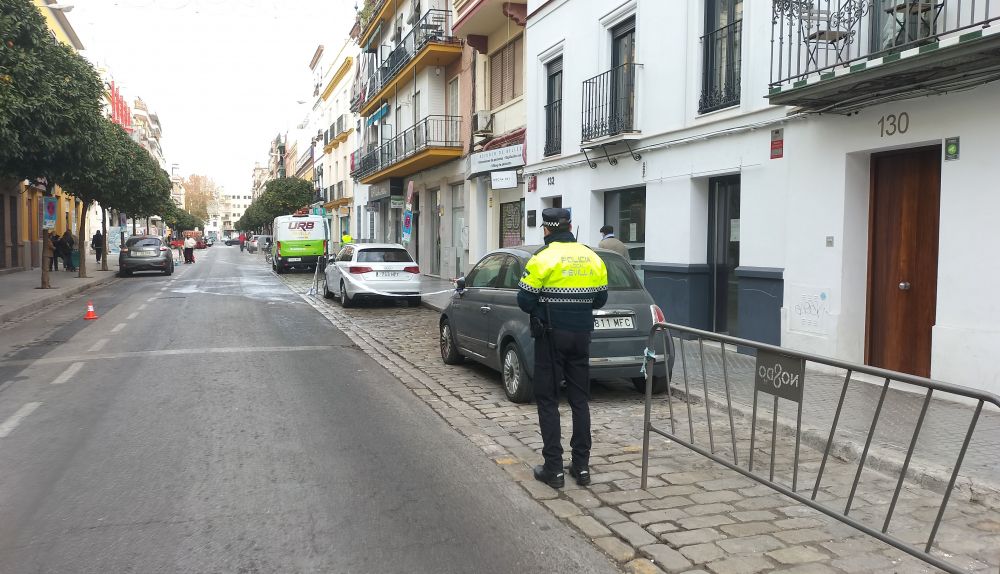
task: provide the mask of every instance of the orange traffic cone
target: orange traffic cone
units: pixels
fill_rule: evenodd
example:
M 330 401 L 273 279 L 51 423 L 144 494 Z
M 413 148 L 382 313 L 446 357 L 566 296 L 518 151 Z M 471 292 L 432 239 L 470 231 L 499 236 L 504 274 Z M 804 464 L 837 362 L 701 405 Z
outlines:
M 84 317 L 85 320 L 95 320 L 99 318 L 95 311 L 92 301 L 88 300 L 87 305 L 87 311 Z

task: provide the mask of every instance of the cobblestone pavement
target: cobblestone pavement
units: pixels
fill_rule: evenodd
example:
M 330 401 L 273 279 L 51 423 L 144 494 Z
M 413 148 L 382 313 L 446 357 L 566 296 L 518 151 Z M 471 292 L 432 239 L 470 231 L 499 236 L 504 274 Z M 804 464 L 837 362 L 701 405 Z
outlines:
M 309 297 L 314 306 L 370 356 L 396 373 L 401 383 L 511 475 L 533 497 L 585 535 L 630 573 L 668 572 L 729 574 L 765 572 L 802 573 L 933 572 L 937 569 L 665 439 L 651 437 L 650 481 L 645 490 L 640 488 L 643 403 L 628 383 L 595 383 L 591 407 L 594 441 L 591 463 L 594 484 L 583 489 L 568 479 L 566 488 L 557 491 L 533 480 L 529 466 L 540 463 L 541 444 L 534 405 L 515 405 L 505 399 L 497 373 L 476 365 L 445 366 L 438 355 L 437 312 L 376 304 L 345 310 L 335 302 Z M 934 554 L 970 572 L 996 572 L 1000 563 L 1000 513 L 956 491 L 937 536 Z M 907 482 L 896 507 L 889 533 L 915 544 L 926 540 L 942 496 Z M 865 469 L 849 515 L 880 530 L 896 483 L 896 478 Z M 839 458 L 831 458 L 816 500 L 843 511 L 857 467 Z M 781 431 L 776 441 L 775 482 L 791 485 L 794 443 Z M 803 444 L 797 489 L 810 494 L 822 452 Z M 755 453 L 761 465 L 770 463 L 770 418 L 759 422 Z M 748 423 L 737 416 L 734 425 L 738 453 L 749 453 Z M 310 287 L 310 277 L 286 274 L 283 278 L 294 291 L 304 294 Z M 697 436 L 707 436 L 707 422 L 695 404 L 690 424 Z M 654 398 L 653 419 L 662 423 L 669 420 L 667 399 Z M 673 404 L 679 430 L 688 426 L 686 405 L 675 397 Z M 717 449 L 724 450 L 730 435 L 728 426 L 715 428 Z M 570 420 L 566 405 L 561 408 L 564 437 L 568 437 Z

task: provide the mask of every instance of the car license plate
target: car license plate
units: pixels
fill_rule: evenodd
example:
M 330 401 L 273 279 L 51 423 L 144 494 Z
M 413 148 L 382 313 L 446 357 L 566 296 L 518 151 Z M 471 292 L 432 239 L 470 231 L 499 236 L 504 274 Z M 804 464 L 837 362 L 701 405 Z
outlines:
M 395 278 L 399 276 L 399 271 L 376 271 L 376 278 Z
M 142 257 L 153 256 L 155 252 L 149 251 L 138 251 L 135 253 L 137 257 L 138 256 Z
M 634 321 L 632 316 L 613 316 L 611 317 L 594 317 L 594 326 L 595 330 L 634 329 Z
M 288 261 L 291 262 L 301 262 L 302 259 L 300 258 L 288 258 Z

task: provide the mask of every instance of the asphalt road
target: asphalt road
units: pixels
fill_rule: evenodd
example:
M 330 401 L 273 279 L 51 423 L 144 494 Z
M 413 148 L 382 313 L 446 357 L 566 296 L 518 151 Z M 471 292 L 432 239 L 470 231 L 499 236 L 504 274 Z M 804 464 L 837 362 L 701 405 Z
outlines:
M 196 265 L 179 266 L 173 277 L 139 276 L 118 281 L 92 295 L 100 320 L 82 321 L 84 308 L 76 301 L 0 331 L 0 573 L 301 572 L 415 572 L 419 573 L 618 572 L 606 557 L 529 497 L 485 455 L 436 416 L 380 365 L 375 363 L 275 277 L 236 248 L 219 246 L 200 253 Z

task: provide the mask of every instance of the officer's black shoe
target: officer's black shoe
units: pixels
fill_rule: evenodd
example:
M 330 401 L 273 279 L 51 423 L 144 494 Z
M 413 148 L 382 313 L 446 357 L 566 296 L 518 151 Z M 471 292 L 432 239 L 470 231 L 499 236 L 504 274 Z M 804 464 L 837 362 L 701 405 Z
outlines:
M 534 467 L 533 472 L 534 478 L 539 481 L 544 483 L 553 488 L 563 488 L 565 484 L 564 472 L 555 472 L 546 470 L 542 464 Z
M 569 474 L 575 478 L 578 485 L 583 486 L 587 486 L 591 484 L 591 475 L 587 466 L 570 466 Z

